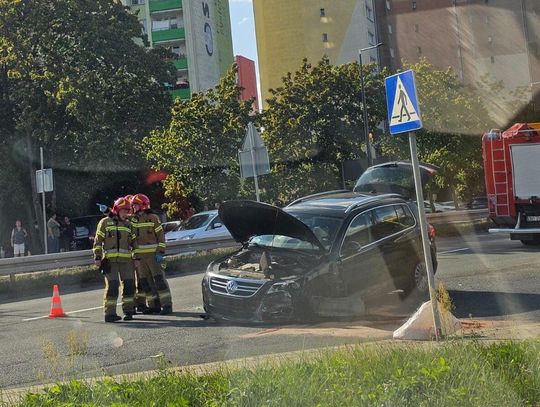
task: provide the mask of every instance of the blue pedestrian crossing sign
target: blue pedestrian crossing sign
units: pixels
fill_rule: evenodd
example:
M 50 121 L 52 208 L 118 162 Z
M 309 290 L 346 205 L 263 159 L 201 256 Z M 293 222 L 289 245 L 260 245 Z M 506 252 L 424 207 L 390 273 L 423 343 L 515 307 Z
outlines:
M 390 134 L 397 134 L 417 130 L 423 128 L 422 124 L 415 83 L 414 71 L 410 70 L 385 78 L 386 97 Z

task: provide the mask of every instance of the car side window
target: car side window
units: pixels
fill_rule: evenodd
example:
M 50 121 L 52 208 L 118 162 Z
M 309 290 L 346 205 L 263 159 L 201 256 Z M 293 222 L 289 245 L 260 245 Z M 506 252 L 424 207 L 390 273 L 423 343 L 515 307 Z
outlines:
M 374 218 L 374 225 L 373 229 L 374 235 L 375 240 L 379 240 L 391 235 L 399 232 L 405 229 L 406 227 L 400 223 L 399 217 L 396 211 L 396 206 L 388 206 L 377 208 L 373 210 Z
M 212 221 L 211 228 L 211 229 L 215 229 L 217 224 L 219 224 L 221 227 L 222 223 L 221 220 L 219 216 L 218 216 Z
M 415 225 L 415 220 L 409 208 L 405 206 L 396 206 L 396 211 L 398 219 L 398 223 L 405 229 L 411 227 Z
M 374 240 L 372 234 L 373 225 L 371 211 L 356 216 L 350 224 L 346 232 L 342 247 L 342 251 L 347 251 L 348 247 L 356 246 L 358 249 L 370 243 Z

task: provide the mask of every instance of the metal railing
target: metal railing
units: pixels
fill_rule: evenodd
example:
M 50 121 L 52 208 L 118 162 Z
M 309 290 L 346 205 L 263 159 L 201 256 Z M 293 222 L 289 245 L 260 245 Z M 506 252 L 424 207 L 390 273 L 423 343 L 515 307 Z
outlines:
M 30 256 L 4 259 L 0 259 L 0 275 L 10 275 L 70 267 L 83 266 L 87 266 L 93 264 L 93 255 L 91 250 L 77 251 L 43 255 L 36 255 Z M 208 238 L 168 242 L 166 250 L 166 255 L 176 255 L 201 251 L 212 250 L 222 248 L 240 247 L 240 245 L 230 237 L 221 237 L 217 238 Z

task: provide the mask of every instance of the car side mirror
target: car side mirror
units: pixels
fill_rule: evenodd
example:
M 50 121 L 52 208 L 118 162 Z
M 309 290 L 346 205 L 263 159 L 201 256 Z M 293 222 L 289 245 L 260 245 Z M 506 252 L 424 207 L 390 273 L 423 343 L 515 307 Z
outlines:
M 345 241 L 342 247 L 342 251 L 341 252 L 343 256 L 348 256 L 353 255 L 357 253 L 361 250 L 362 246 L 357 242 L 352 240 L 347 240 L 349 241 Z

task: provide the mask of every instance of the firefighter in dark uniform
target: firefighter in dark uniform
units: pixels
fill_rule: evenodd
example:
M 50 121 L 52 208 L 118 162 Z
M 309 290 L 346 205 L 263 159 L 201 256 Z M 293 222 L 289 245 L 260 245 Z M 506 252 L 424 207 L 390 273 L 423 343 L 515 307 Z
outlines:
M 164 316 L 172 313 L 172 302 L 171 293 L 164 272 L 164 265 L 165 243 L 164 232 L 159 217 L 151 211 L 149 198 L 143 194 L 138 194 L 133 197 L 131 202 L 133 210 L 133 215 L 131 219 L 136 238 L 137 247 L 134 251 L 136 256 L 140 261 L 137 267 L 137 272 L 140 288 L 145 294 L 148 305 L 148 309 L 143 313 L 159 313 Z
M 116 312 L 116 306 L 120 288 L 122 283 L 122 307 L 125 321 L 133 320 L 134 311 L 135 280 L 133 262 L 137 265 L 137 260 L 134 256 L 134 250 L 136 246 L 135 235 L 131 224 L 128 218 L 131 209 L 130 202 L 124 198 L 117 198 L 108 216 L 102 219 L 97 227 L 93 248 L 95 264 L 99 268 L 105 279 L 104 310 L 105 322 L 115 322 L 122 319 Z

